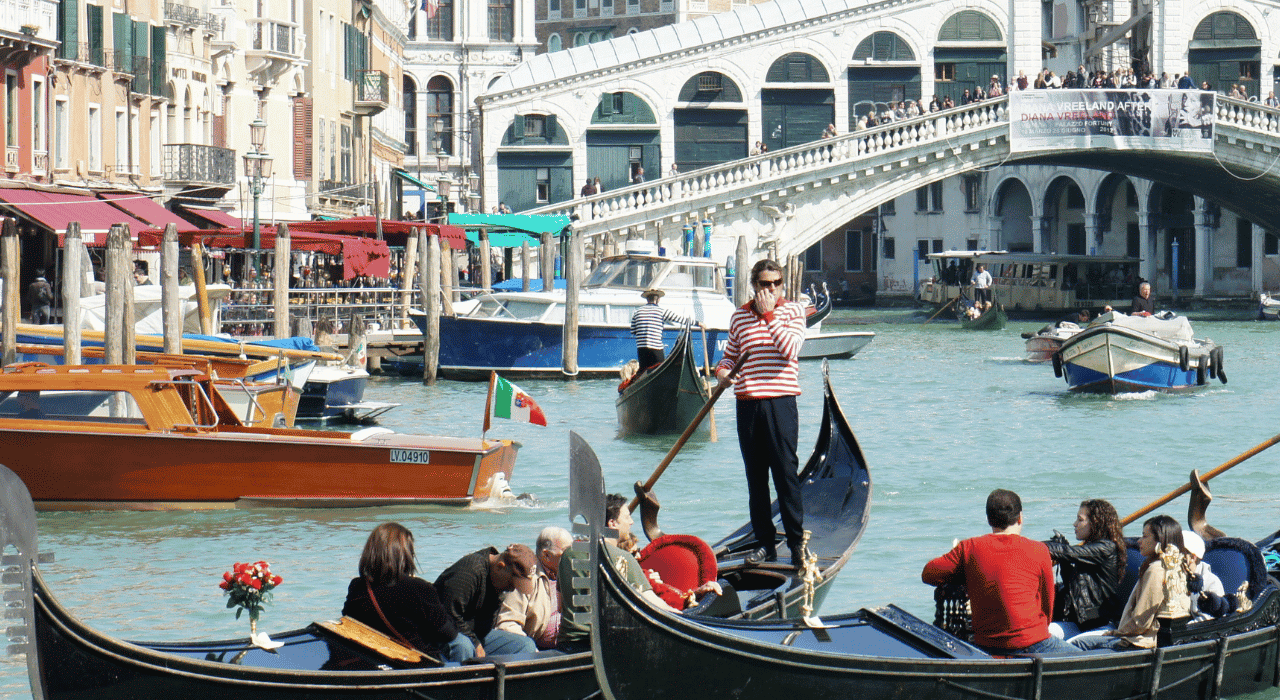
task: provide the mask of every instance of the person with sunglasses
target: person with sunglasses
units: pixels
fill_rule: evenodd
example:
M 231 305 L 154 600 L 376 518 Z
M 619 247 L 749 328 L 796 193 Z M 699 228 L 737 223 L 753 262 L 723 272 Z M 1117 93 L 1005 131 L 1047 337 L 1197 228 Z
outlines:
M 716 373 L 721 385 L 735 384 L 737 423 L 740 449 L 744 460 L 749 496 L 750 520 L 759 547 L 745 556 L 749 565 L 777 560 L 776 529 L 773 522 L 768 480 L 772 474 L 791 562 L 799 569 L 802 561 L 803 509 L 797 470 L 798 415 L 796 397 L 801 393 L 798 381 L 799 353 L 805 334 L 804 307 L 782 297 L 783 268 L 776 262 L 767 258 L 756 263 L 750 272 L 754 297 L 732 314 L 726 348 Z M 728 377 L 742 354 L 750 353 L 734 381 Z

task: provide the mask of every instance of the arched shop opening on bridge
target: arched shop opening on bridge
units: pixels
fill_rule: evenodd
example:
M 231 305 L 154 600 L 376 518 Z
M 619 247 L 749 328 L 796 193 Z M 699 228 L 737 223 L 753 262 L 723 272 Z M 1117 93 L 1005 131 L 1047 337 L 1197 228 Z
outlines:
M 497 154 L 500 204 L 504 204 L 513 211 L 520 211 L 544 204 L 564 201 L 573 198 L 573 183 L 572 150 L 566 133 L 559 125 L 555 114 L 531 113 L 518 115 L 514 118 L 503 137 L 502 144 Z
M 810 142 L 821 138 L 828 125 L 835 122 L 835 95 L 831 85 L 828 71 L 818 59 L 806 53 L 790 53 L 776 60 L 768 70 L 764 87 L 761 92 L 761 111 L 763 142 L 771 151 Z
M 603 189 L 610 190 L 629 185 L 642 169 L 647 178 L 658 178 L 661 173 L 660 131 L 653 109 L 639 96 L 630 92 L 616 92 L 603 94 L 592 117 L 586 136 L 587 152 L 587 172 L 579 178 L 584 183 L 589 179 L 599 178 Z
M 682 172 L 715 165 L 748 157 L 748 115 L 741 88 L 729 77 L 714 71 L 704 71 L 690 78 L 681 88 L 674 114 L 676 161 Z

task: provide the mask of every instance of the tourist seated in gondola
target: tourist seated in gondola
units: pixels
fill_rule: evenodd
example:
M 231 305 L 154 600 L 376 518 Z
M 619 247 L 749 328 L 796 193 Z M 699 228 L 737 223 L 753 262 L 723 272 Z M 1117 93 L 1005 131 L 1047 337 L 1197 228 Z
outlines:
M 1171 516 L 1161 515 L 1145 521 L 1138 548 L 1144 558 L 1138 583 L 1131 592 L 1117 628 L 1097 634 L 1083 634 L 1072 639 L 1070 643 L 1084 650 L 1102 649 L 1117 650 L 1150 649 L 1171 644 L 1172 633 L 1186 625 L 1190 619 L 1190 597 L 1188 589 L 1189 559 L 1184 544 L 1181 526 Z
M 1073 526 L 1075 538 L 1083 544 L 1073 545 L 1060 533 L 1046 543 L 1052 560 L 1059 568 L 1060 583 L 1055 594 L 1054 622 L 1048 628 L 1055 637 L 1068 639 L 1084 631 L 1107 627 L 1113 630 L 1121 612 L 1118 592 L 1126 570 L 1127 552 L 1121 521 L 1114 507 L 1107 500 L 1091 499 L 1081 503 Z
M 503 653 L 525 653 L 555 648 L 560 624 L 560 612 L 556 590 L 559 564 L 562 554 L 572 546 L 572 535 L 562 527 L 549 526 L 541 530 L 534 549 L 538 562 L 531 593 L 527 595 L 515 589 L 502 593 L 500 605 L 494 624 L 494 631 L 500 630 L 509 635 Z
M 412 533 L 401 524 L 392 522 L 377 526 L 368 537 L 359 561 L 359 576 L 351 581 L 342 614 L 353 618 L 385 634 L 404 645 L 445 660 L 461 661 L 471 645 L 458 631 L 433 585 L 415 576 L 416 558 Z
M 1188 588 L 1190 595 L 1190 612 L 1193 622 L 1202 622 L 1230 614 L 1236 607 L 1235 595 L 1227 595 L 1221 580 L 1213 571 L 1209 563 L 1203 560 L 1206 548 L 1204 539 L 1191 530 L 1183 530 L 1184 546 L 1188 554 L 1190 574 L 1188 582 Z
M 657 608 L 671 612 L 681 612 L 684 608 L 672 606 L 655 592 L 649 578 L 632 552 L 619 545 L 635 547 L 635 538 L 630 531 L 634 521 L 627 506 L 627 499 L 619 494 L 606 495 L 605 526 L 617 531 L 618 538 L 604 537 L 605 548 L 609 555 L 609 560 L 628 582 L 644 599 Z M 584 547 L 575 547 L 560 558 L 558 581 L 562 612 L 557 646 L 564 651 L 572 652 L 584 650 L 589 642 L 590 627 L 589 591 L 574 589 L 573 584 L 576 566 L 581 568 L 581 562 L 591 557 Z M 697 599 L 709 593 L 722 594 L 723 590 L 717 581 L 711 580 L 688 592 L 684 600 L 692 600 L 695 604 Z
M 993 655 L 1074 652 L 1074 647 L 1051 635 L 1048 629 L 1053 609 L 1054 579 L 1049 551 L 1045 544 L 1021 536 L 1023 522 L 1021 500 L 1015 492 L 997 488 L 988 497 L 986 505 L 987 520 L 992 530 L 990 534 L 961 541 L 948 553 L 929 562 L 922 571 L 922 580 L 930 585 L 941 586 L 953 583 L 964 583 L 968 589 L 972 614 L 973 643 Z
M 524 544 L 511 544 L 501 553 L 493 547 L 488 547 L 464 556 L 440 574 L 435 583 L 442 602 L 468 646 L 461 655 L 463 661 L 489 654 L 519 653 L 524 647 L 524 635 L 493 628 L 499 606 L 501 594 L 514 589 L 528 596 L 533 592 L 533 579 L 537 564 L 535 554 Z

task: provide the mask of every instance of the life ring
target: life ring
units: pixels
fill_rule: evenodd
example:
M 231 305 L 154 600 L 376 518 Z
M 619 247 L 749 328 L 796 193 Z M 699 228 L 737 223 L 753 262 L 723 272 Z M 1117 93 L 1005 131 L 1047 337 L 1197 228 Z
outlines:
M 1189 351 L 1188 347 L 1184 345 L 1179 348 L 1179 367 L 1181 371 L 1186 372 L 1190 370 Z
M 1202 386 L 1206 384 L 1209 367 L 1209 358 L 1208 354 L 1200 356 L 1196 369 L 1197 386 Z
M 1063 366 L 1063 362 L 1060 351 L 1057 351 L 1052 354 L 1051 358 L 1054 371 L 1055 377 L 1062 378 L 1064 374 Z

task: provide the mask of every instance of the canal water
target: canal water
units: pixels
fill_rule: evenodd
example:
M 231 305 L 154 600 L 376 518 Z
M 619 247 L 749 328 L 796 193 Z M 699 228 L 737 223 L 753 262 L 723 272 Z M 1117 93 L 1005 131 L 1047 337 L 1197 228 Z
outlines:
M 987 533 L 983 508 L 987 492 L 998 487 L 1014 489 L 1023 497 L 1026 536 L 1046 540 L 1056 529 L 1068 534 L 1080 500 L 1107 497 L 1124 516 L 1185 483 L 1193 467 L 1203 473 L 1280 432 L 1276 398 L 1280 380 L 1280 324 L 1252 321 L 1242 311 L 1233 318 L 1192 316 L 1196 335 L 1224 344 L 1229 385 L 1214 383 L 1189 395 L 1082 396 L 1069 394 L 1049 365 L 1024 364 L 1022 332 L 1038 329 L 1042 322 L 1015 322 L 999 333 L 963 331 L 953 321 L 922 325 L 923 314 L 898 310 L 840 310 L 828 321 L 829 330 L 873 330 L 878 337 L 855 358 L 831 363 L 832 382 L 870 465 L 874 488 L 870 523 L 857 550 L 834 584 L 822 611 L 829 614 L 895 602 L 926 619 L 933 619 L 932 590 L 918 579 L 924 562 L 947 551 L 954 539 Z M 415 532 L 420 569 L 429 580 L 460 556 L 483 546 L 532 541 L 545 524 L 567 524 L 567 432 L 580 432 L 600 456 L 609 490 L 630 494 L 630 483 L 647 478 L 675 438 L 618 438 L 614 408 L 616 380 L 574 382 L 530 381 L 522 385 L 542 406 L 550 424 L 545 428 L 496 420 L 490 436 L 514 438 L 523 444 L 510 485 L 532 496 L 530 503 L 465 509 L 427 507 L 327 510 L 243 510 L 154 513 L 52 513 L 40 515 L 40 548 L 57 559 L 42 570 L 62 603 L 102 632 L 134 640 L 222 639 L 247 635 L 247 620 L 236 621 L 217 585 L 233 562 L 265 559 L 283 579 L 259 624 L 268 633 L 338 616 L 366 534 L 378 523 L 397 519 Z M 692 440 L 656 486 L 664 529 L 715 540 L 748 520 L 731 401 L 725 399 L 715 412 L 720 441 Z M 379 378 L 370 383 L 367 399 L 402 403 L 380 423 L 401 432 L 446 435 L 479 435 L 487 385 L 444 382 L 430 388 L 409 380 Z M 1213 481 L 1212 523 L 1231 534 L 1256 540 L 1280 527 L 1280 447 L 1247 461 Z M 820 363 L 802 364 L 801 465 L 813 444 L 821 409 Z M 29 698 L 24 663 L 0 657 L 0 697 Z M 1160 510 L 1186 522 L 1185 496 Z

